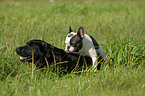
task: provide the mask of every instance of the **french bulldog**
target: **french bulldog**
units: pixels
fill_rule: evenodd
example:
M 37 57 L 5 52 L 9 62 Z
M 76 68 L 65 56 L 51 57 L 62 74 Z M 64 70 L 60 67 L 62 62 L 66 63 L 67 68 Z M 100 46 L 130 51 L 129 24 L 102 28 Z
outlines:
M 82 27 L 79 28 L 77 33 L 73 32 L 73 31 L 69 25 L 69 32 L 67 36 L 66 37 L 65 43 L 66 45 L 65 50 L 71 52 L 78 52 L 82 55 L 84 56 L 88 56 L 92 58 L 93 66 L 95 66 L 96 69 L 96 66 L 98 70 L 99 70 L 101 66 L 100 63 L 101 62 L 105 61 L 108 57 L 104 51 L 101 46 L 93 37 L 86 34 L 84 34 L 84 28 Z M 98 66 L 97 64 L 98 62 Z

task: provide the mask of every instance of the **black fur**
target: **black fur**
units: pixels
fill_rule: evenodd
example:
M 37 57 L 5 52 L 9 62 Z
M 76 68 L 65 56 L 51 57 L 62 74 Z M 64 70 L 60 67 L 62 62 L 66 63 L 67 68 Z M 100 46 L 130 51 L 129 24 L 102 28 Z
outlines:
M 69 73 L 77 66 L 79 68 L 80 68 L 84 65 L 90 66 L 92 63 L 92 59 L 90 57 L 84 56 L 79 55 L 81 54 L 73 53 L 68 53 L 61 49 L 55 47 L 41 40 L 32 40 L 28 42 L 27 43 L 25 46 L 17 47 L 16 50 L 17 54 L 21 56 L 22 56 L 21 61 L 26 62 L 24 61 L 32 62 L 32 56 L 34 59 L 34 65 L 35 63 L 37 67 L 42 68 L 45 66 L 48 66 L 54 63 L 64 62 L 66 63 L 57 64 L 60 65 L 60 71 L 63 71 L 63 73 Z
M 81 27 L 78 29 L 77 36 L 81 39 L 85 38 L 84 37 L 84 31 L 83 27 Z
M 69 33 L 73 32 L 70 26 L 69 27 Z

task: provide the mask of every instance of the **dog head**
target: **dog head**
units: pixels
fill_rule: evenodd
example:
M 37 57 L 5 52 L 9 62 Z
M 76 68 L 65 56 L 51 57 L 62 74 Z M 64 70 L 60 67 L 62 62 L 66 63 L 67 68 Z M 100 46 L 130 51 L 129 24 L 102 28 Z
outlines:
M 79 28 L 77 33 L 73 32 L 70 26 L 69 28 L 69 33 L 66 38 L 65 45 L 66 43 L 66 48 L 65 49 L 66 51 L 75 52 L 79 52 L 79 49 L 80 51 L 83 45 L 82 41 L 84 37 L 84 31 L 83 27 L 81 27 Z
M 20 59 L 20 61 L 25 62 L 25 61 L 32 62 L 32 59 L 34 59 L 34 63 L 41 63 L 45 56 L 46 56 L 46 52 L 50 52 L 51 50 L 51 48 L 52 46 L 41 40 L 32 40 L 28 42 L 27 42 L 25 46 L 21 46 L 16 48 L 16 50 L 17 54 L 21 56 Z

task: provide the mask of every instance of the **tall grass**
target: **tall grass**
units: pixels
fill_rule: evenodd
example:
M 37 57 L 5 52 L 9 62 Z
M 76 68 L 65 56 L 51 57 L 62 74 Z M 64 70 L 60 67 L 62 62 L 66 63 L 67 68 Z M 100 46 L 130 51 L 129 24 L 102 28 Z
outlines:
M 124 95 L 129 96 L 144 96 L 145 92 L 145 65 L 144 67 L 145 61 L 145 37 L 145 12 L 144 1 L 138 2 L 125 2 L 121 1 L 115 2 L 103 2 L 99 1 L 95 2 L 69 2 L 61 3 L 55 2 L 51 3 L 47 2 L 16 2 L 0 2 L 0 81 L 0 95 L 7 95 L 5 96 L 14 95 L 36 95 L 40 96 L 47 95 L 75 95 L 80 96 L 84 95 L 89 96 L 104 95 L 111 96 L 113 95 L 120 96 Z M 51 71 L 51 69 L 47 68 L 42 71 L 36 68 L 35 65 L 28 63 L 27 62 L 23 63 L 19 61 L 19 56 L 15 52 L 15 48 L 18 46 L 24 45 L 26 42 L 32 39 L 41 39 L 51 44 L 60 48 L 64 49 L 65 47 L 64 41 L 67 34 L 69 25 L 71 26 L 74 31 L 77 31 L 80 26 L 84 26 L 85 33 L 91 35 L 98 40 L 109 57 L 107 61 L 103 63 L 100 71 L 94 72 L 91 70 L 86 70 L 79 75 L 72 73 L 60 78 L 58 76 L 56 73 Z

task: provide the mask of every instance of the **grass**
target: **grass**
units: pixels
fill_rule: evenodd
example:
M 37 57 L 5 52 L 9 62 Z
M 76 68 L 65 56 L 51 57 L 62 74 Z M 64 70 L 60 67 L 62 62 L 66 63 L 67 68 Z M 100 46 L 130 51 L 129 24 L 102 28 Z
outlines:
M 106 1 L 80 2 L 58 2 L 52 3 L 46 2 L 26 2 L 15 1 L 11 2 L 0 2 L 0 81 L 0 96 L 7 96 L 14 95 L 18 96 L 23 95 L 30 95 L 43 96 L 47 95 L 52 96 L 61 96 L 65 95 L 69 96 L 73 95 L 74 96 L 101 96 L 144 96 L 145 92 L 145 37 L 145 12 L 144 1 L 116 1 Z M 19 56 L 15 52 L 15 48 L 18 46 L 24 45 L 26 42 L 32 39 L 41 39 L 51 44 L 60 48 L 64 49 L 65 47 L 64 41 L 67 34 L 69 25 L 72 26 L 73 31 L 77 31 L 80 26 L 84 26 L 85 33 L 91 35 L 98 40 L 107 54 L 108 54 L 109 58 L 102 66 L 101 71 L 94 72 L 91 70 L 87 70 L 83 72 L 79 75 L 72 73 L 60 78 L 55 73 L 50 70 L 46 69 L 42 71 L 38 69 L 33 65 L 28 63 L 27 62 L 23 63 L 19 61 Z M 113 58 L 114 60 L 110 59 Z

